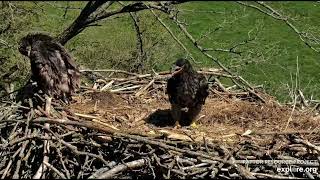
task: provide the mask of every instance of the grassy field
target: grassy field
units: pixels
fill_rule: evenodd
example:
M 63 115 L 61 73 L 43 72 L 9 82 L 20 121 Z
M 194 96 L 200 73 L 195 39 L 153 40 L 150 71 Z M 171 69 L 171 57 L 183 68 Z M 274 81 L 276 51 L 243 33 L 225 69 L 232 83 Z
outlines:
M 282 101 L 291 100 L 290 94 L 296 84 L 296 74 L 298 69 L 298 88 L 304 93 L 307 98 L 320 99 L 319 87 L 320 70 L 319 54 L 313 51 L 302 42 L 297 34 L 282 21 L 277 20 L 258 11 L 238 4 L 234 2 L 202 2 L 190 2 L 179 5 L 180 12 L 179 19 L 186 22 L 188 30 L 199 42 L 201 46 L 214 49 L 218 48 L 227 49 L 243 41 L 254 38 L 254 40 L 235 49 L 244 52 L 240 55 L 216 51 L 210 52 L 234 72 L 242 76 L 254 85 L 263 85 L 267 91 Z M 90 27 L 68 42 L 66 46 L 76 58 L 78 63 L 93 69 L 114 68 L 129 69 L 134 61 L 136 50 L 136 36 L 131 17 L 127 14 L 102 20 L 97 27 Z M 32 2 L 18 2 L 20 6 L 31 9 L 39 15 L 23 15 L 24 19 L 17 19 L 17 25 L 24 28 L 14 31 L 11 38 L 1 34 L 0 37 L 15 46 L 18 39 L 30 31 L 45 31 L 55 35 L 63 31 L 73 21 L 80 11 L 79 9 L 70 9 L 65 15 L 64 7 L 68 2 L 40 2 L 36 4 Z M 141 28 L 143 32 L 143 38 L 144 47 L 148 57 L 144 63 L 147 70 L 155 69 L 157 71 L 168 70 L 169 66 L 177 57 L 185 56 L 183 49 L 173 40 L 168 32 L 159 23 L 149 11 L 138 12 Z M 319 9 L 320 3 L 314 2 L 295 2 L 267 2 L 271 6 L 292 19 L 292 23 L 301 31 L 311 32 L 319 38 L 319 22 L 320 16 Z M 218 67 L 212 61 L 201 54 L 166 16 L 160 15 L 169 26 L 177 37 L 181 40 L 200 64 L 195 64 L 196 67 Z M 1 51 L 11 56 L 12 62 L 17 62 L 26 66 L 18 52 Z M 70 6 L 80 8 L 84 6 L 85 2 L 69 2 Z M 21 76 L 27 76 L 25 71 Z M 203 39 L 199 38 L 207 34 Z

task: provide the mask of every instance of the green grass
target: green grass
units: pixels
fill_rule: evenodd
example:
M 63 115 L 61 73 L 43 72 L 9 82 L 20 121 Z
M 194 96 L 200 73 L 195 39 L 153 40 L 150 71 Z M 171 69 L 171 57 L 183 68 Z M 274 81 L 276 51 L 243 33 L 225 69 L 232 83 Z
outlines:
M 263 84 L 266 91 L 277 97 L 281 101 L 291 100 L 289 94 L 294 86 L 295 80 L 297 57 L 299 64 L 299 87 L 308 98 L 320 99 L 319 87 L 320 70 L 319 54 L 307 47 L 299 38 L 297 34 L 282 21 L 276 20 L 256 10 L 242 6 L 234 2 L 204 2 L 190 2 L 179 5 L 180 10 L 179 19 L 187 23 L 187 30 L 197 39 L 207 32 L 221 26 L 221 29 L 211 33 L 200 41 L 201 46 L 209 48 L 229 48 L 236 44 L 249 38 L 247 33 L 250 32 L 250 37 L 257 37 L 255 40 L 243 46 L 240 46 L 236 49 L 244 52 L 241 56 L 234 54 L 214 51 L 210 53 L 233 71 L 255 85 Z M 128 14 L 124 14 L 104 20 L 98 23 L 102 26 L 88 28 L 70 41 L 65 45 L 75 57 L 78 63 L 94 69 L 112 68 L 129 69 L 133 65 L 136 49 L 136 36 L 132 20 Z M 158 71 L 167 70 L 176 57 L 185 56 L 183 49 L 173 40 L 168 32 L 159 23 L 149 11 L 142 11 L 138 13 L 140 20 L 140 24 L 144 37 L 143 41 L 148 57 L 145 63 L 146 70 L 154 69 Z M 37 6 L 32 2 L 18 2 L 23 7 L 35 10 L 39 15 L 23 16 L 28 24 L 21 29 L 11 34 L 12 38 L 6 38 L 14 45 L 18 39 L 30 31 L 47 31 L 54 35 L 58 34 L 68 27 L 77 16 L 80 10 L 69 10 L 64 18 L 64 8 L 59 8 L 55 6 L 65 6 L 67 2 L 39 2 Z M 319 9 L 320 3 L 312 2 L 284 2 L 267 2 L 272 7 L 294 19 L 292 23 L 301 31 L 311 32 L 319 38 L 320 34 L 319 27 L 320 14 Z M 189 49 L 193 56 L 201 64 L 193 64 L 197 67 L 217 67 L 217 65 L 198 51 L 178 28 L 175 24 L 170 21 L 166 15 L 161 15 L 161 17 L 179 39 Z M 16 50 L 15 53 L 11 53 L 12 62 L 22 63 L 22 58 Z M 83 7 L 86 2 L 69 2 L 72 7 Z M 4 38 L 8 35 L 0 35 L 0 38 Z
M 225 20 L 233 22 L 226 25 L 223 29 L 218 31 L 209 38 L 202 45 L 206 47 L 231 47 L 233 43 L 240 42 L 247 38 L 247 33 L 258 25 L 259 30 L 255 30 L 258 34 L 256 43 L 243 49 L 255 51 L 262 54 L 264 58 L 254 56 L 248 59 L 240 57 L 234 57 L 229 54 L 224 54 L 212 53 L 220 58 L 223 63 L 227 65 L 241 65 L 240 67 L 232 70 L 236 71 L 246 79 L 255 84 L 264 84 L 267 91 L 275 95 L 281 100 L 289 100 L 288 94 L 290 90 L 286 85 L 287 83 L 291 89 L 291 75 L 295 76 L 296 70 L 296 59 L 299 58 L 299 71 L 300 89 L 310 97 L 312 95 L 319 99 L 319 80 L 320 76 L 319 69 L 319 53 L 316 53 L 306 46 L 293 31 L 283 22 L 272 18 L 255 10 L 244 7 L 232 2 L 194 2 L 182 5 L 183 9 L 193 9 L 205 11 L 212 10 L 219 13 L 212 14 L 206 13 L 192 14 L 186 14 L 184 17 L 189 24 L 188 30 L 196 37 L 199 36 L 200 32 L 205 31 L 210 27 L 216 27 Z M 317 3 L 307 2 L 274 2 L 270 5 L 276 9 L 280 8 L 282 12 L 295 18 L 294 24 L 301 30 L 305 31 L 309 28 L 315 28 L 314 33 L 319 35 L 319 31 L 315 30 L 319 28 L 318 20 L 320 16 L 318 12 L 319 5 L 314 6 Z M 254 61 L 254 63 L 244 63 L 247 61 Z

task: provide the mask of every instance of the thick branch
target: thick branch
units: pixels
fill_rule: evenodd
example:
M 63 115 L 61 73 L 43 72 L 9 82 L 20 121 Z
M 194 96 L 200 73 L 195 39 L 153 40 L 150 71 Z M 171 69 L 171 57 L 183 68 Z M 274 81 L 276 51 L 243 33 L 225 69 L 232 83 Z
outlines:
M 146 165 L 147 164 L 147 160 L 145 159 L 141 159 L 133 161 L 127 163 L 118 165 L 113 168 L 110 170 L 101 174 L 101 175 L 95 178 L 100 179 L 107 179 L 114 178 L 114 176 L 118 173 L 119 173 L 128 169 L 131 169 L 141 167 Z
M 93 23 L 97 24 L 96 23 L 101 20 L 110 17 L 114 15 L 131 12 L 135 12 L 143 10 L 148 8 L 144 3 L 140 2 L 135 2 L 124 6 L 118 9 L 109 11 L 106 11 L 107 8 L 111 6 L 114 2 L 115 1 L 89 1 L 81 12 L 80 14 L 74 22 L 65 30 L 59 35 L 58 35 L 57 39 L 60 43 L 64 45 L 64 44 L 84 30 L 85 28 L 90 26 Z M 157 8 L 161 9 L 163 7 L 159 6 L 158 7 L 159 2 L 151 2 L 153 3 L 149 6 L 152 8 Z M 187 1 L 185 1 L 181 2 L 173 1 L 172 2 L 168 2 L 164 5 L 168 6 L 172 4 L 177 4 L 185 2 Z M 102 6 L 106 3 L 107 3 L 105 8 L 99 12 L 98 13 L 98 9 L 103 7 Z
M 89 1 L 83 9 L 80 14 L 72 24 L 57 37 L 57 40 L 63 45 L 69 40 L 84 30 L 87 24 L 86 23 L 87 20 L 91 14 L 95 11 L 102 5 L 106 2 L 104 1 Z

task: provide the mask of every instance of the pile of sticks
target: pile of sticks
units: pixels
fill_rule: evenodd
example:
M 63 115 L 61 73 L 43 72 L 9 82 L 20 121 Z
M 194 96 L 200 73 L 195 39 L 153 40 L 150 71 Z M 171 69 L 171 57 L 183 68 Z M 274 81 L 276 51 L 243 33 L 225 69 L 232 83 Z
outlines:
M 231 146 L 222 143 L 209 141 L 205 138 L 201 141 L 192 141 L 174 140 L 162 135 L 153 136 L 120 131 L 101 123 L 77 116 L 69 112 L 57 103 L 53 103 L 51 115 L 46 114 L 39 105 L 33 105 L 33 100 L 29 99 L 29 106 L 3 100 L 0 106 L 0 130 L 1 136 L 0 149 L 0 178 L 80 178 L 142 178 L 223 178 L 227 179 L 240 178 L 319 178 L 318 172 L 320 143 L 318 138 L 311 141 L 303 139 L 298 133 L 253 135 L 241 135 L 239 142 Z M 91 87 L 86 87 L 81 90 L 110 91 L 116 93 L 124 93 L 136 96 L 159 91 L 165 86 L 165 81 L 169 73 L 156 73 L 144 75 L 130 74 L 130 78 L 101 78 Z M 303 168 L 303 172 L 293 173 L 282 168 L 288 167 Z M 258 141 L 266 136 L 274 136 L 273 141 L 265 143 Z M 289 162 L 275 163 L 271 160 L 292 160 Z M 231 93 L 229 88 L 221 86 L 226 92 Z M 215 85 L 220 86 L 219 81 L 213 81 Z M 232 92 L 238 95 L 242 92 L 236 91 Z M 38 96 L 38 101 L 45 101 Z M 210 71 L 209 75 L 216 72 Z
M 24 117 L 19 111 L 20 106 L 16 104 L 2 104 L 0 111 L 0 130 L 1 134 L 0 171 L 1 178 L 113 178 L 242 178 L 314 178 L 318 177 L 320 142 L 316 141 L 311 143 L 294 134 L 274 135 L 274 141 L 267 144 L 262 144 L 254 140 L 253 135 L 244 136 L 242 140 L 238 143 L 231 147 L 217 143 L 208 142 L 204 137 L 203 142 L 184 141 L 168 139 L 164 136 L 152 137 L 126 133 L 113 130 L 90 121 L 78 121 L 74 120 L 42 117 L 36 117 L 32 110 Z M 293 173 L 280 168 L 289 167 L 302 168 L 306 171 Z M 50 128 L 42 125 L 49 122 Z M 287 160 L 281 163 L 273 160 Z
M 84 87 L 83 88 L 88 90 L 109 91 L 113 93 L 120 94 L 133 94 L 137 97 L 148 93 L 154 93 L 158 95 L 159 91 L 165 93 L 166 84 L 168 79 L 171 75 L 170 71 L 157 72 L 153 71 L 153 73 L 145 74 L 139 74 L 127 72 L 122 70 L 105 69 L 103 70 L 81 70 L 82 74 L 89 78 L 89 80 L 94 81 L 95 83 L 92 88 Z M 245 91 L 236 85 L 236 84 L 228 87 L 227 88 L 225 84 L 221 83 L 219 79 L 230 79 L 237 78 L 225 73 L 224 73 L 223 69 L 208 68 L 210 69 L 202 69 L 197 72 L 205 75 L 208 80 L 209 86 L 210 91 L 214 94 L 221 96 L 234 96 L 238 98 L 250 99 L 259 100 L 255 97 L 257 96 L 261 97 L 260 92 L 251 92 Z M 114 77 L 115 74 L 121 74 L 125 77 Z M 257 90 L 261 89 L 261 85 L 253 88 Z M 106 76 L 105 73 L 109 73 Z

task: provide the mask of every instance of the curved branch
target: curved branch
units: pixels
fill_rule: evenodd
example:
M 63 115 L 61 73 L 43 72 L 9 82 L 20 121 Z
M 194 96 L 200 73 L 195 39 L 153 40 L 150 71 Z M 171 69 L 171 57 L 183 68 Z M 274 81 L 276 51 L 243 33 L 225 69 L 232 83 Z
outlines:
M 99 21 L 115 15 L 124 13 L 135 12 L 147 9 L 150 8 L 141 2 L 134 2 L 124 6 L 115 10 L 105 11 L 115 2 L 113 1 L 89 1 L 83 9 L 80 14 L 76 19 L 69 27 L 56 37 L 57 40 L 63 45 L 65 44 L 71 39 L 77 35 L 85 29 L 85 28 L 90 27 L 92 23 L 96 24 Z M 188 1 L 171 1 L 165 3 L 165 7 L 169 6 L 173 4 L 177 4 L 182 3 Z M 161 9 L 164 6 L 158 6 L 159 2 L 152 2 L 150 5 L 151 8 Z M 99 11 L 98 13 L 99 9 L 103 9 L 100 12 Z M 101 6 L 105 5 L 105 7 Z
M 317 49 L 310 44 L 304 37 L 306 37 L 305 33 L 301 31 L 297 30 L 299 29 L 291 23 L 288 18 L 281 14 L 270 6 L 263 2 L 255 1 L 256 3 L 269 10 L 270 12 L 265 11 L 262 9 L 260 7 L 245 3 L 241 2 L 242 1 L 237 1 L 238 4 L 246 6 L 257 10 L 262 13 L 267 15 L 277 20 L 280 20 L 285 22 L 287 26 L 295 32 L 299 37 L 302 42 L 314 51 L 318 53 L 320 53 L 320 50 Z

